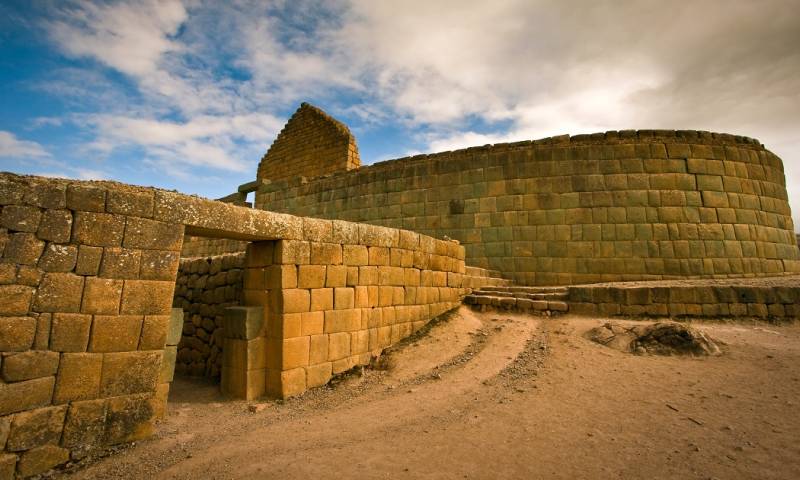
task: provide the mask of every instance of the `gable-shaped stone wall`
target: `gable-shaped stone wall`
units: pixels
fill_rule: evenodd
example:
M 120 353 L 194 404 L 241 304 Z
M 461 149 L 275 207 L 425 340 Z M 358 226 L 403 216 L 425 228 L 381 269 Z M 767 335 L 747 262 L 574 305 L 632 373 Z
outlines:
M 287 123 L 260 162 L 256 179 L 274 181 L 304 176 L 313 177 L 358 168 L 360 161 L 355 139 L 346 126 L 315 107 L 304 102 Z
M 301 215 L 351 220 L 408 229 L 439 238 L 456 238 L 465 246 L 469 265 L 501 271 L 517 283 L 531 285 L 577 284 L 607 281 L 775 275 L 798 271 L 798 253 L 781 160 L 754 139 L 706 132 L 640 130 L 569 136 L 473 148 L 394 160 L 314 179 L 300 178 L 262 185 L 256 195 L 255 207 Z
M 252 242 L 246 262 L 244 304 L 259 307 L 261 327 L 254 343 L 264 346 L 253 359 L 263 363 L 245 372 L 244 391 L 287 396 L 321 383 L 321 370 L 336 371 L 363 360 L 440 313 L 457 305 L 464 292 L 459 279 L 464 270 L 464 249 L 460 245 L 396 229 L 298 217 L 237 206 L 171 192 L 107 182 L 86 182 L 0 174 L 0 461 L 0 475 L 33 475 L 108 445 L 135 440 L 151 434 L 154 420 L 164 411 L 183 319 L 181 310 L 171 309 L 184 234 Z M 338 345 L 334 357 L 313 357 L 312 337 Z M 330 310 L 311 301 L 312 291 L 315 298 L 334 296 Z M 222 353 L 235 371 L 237 348 Z M 326 272 L 323 286 L 318 285 L 321 268 Z M 353 261 L 344 250 L 359 250 Z M 308 280 L 307 267 L 312 267 L 314 280 Z M 309 350 L 296 351 L 304 341 Z M 281 274 L 277 282 L 272 275 L 278 269 Z M 328 287 L 341 279 L 345 285 Z M 288 271 L 295 271 L 294 284 Z

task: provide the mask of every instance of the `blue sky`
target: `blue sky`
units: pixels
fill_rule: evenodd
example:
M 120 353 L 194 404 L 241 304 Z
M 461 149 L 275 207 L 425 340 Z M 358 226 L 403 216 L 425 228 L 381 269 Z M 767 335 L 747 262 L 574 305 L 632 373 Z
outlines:
M 672 128 L 720 131 L 755 137 L 784 159 L 794 212 L 800 212 L 800 25 L 800 2 L 794 0 L 734 1 L 599 1 L 546 2 L 526 0 L 479 1 L 409 0 L 398 2 L 367 0 L 220 2 L 202 1 L 57 2 L 5 0 L 0 7 L 0 170 L 77 178 L 106 178 L 219 198 L 254 178 L 257 163 L 285 122 L 303 100 L 319 106 L 350 126 L 357 139 L 364 164 L 405 155 L 491 143 L 628 128 Z

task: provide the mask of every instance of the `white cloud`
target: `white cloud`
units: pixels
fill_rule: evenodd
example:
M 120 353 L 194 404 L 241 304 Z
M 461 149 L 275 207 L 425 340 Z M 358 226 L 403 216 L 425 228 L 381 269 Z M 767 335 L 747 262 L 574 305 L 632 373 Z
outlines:
M 395 121 L 429 151 L 550 136 L 632 128 L 669 128 L 714 130 L 757 137 L 785 159 L 793 198 L 800 196 L 794 159 L 800 152 L 800 120 L 796 107 L 800 102 L 800 4 L 793 0 L 674 2 L 666 9 L 662 2 L 605 0 L 581 3 L 514 0 L 491 2 L 458 0 L 386 2 L 365 0 L 271 2 L 241 1 L 227 3 L 148 0 L 134 3 L 81 3 L 62 9 L 50 32 L 62 51 L 72 56 L 91 58 L 133 79 L 137 93 L 121 102 L 99 78 L 91 81 L 92 97 L 102 109 L 83 120 L 95 133 L 91 148 L 102 153 L 136 145 L 144 149 L 150 166 L 178 176 L 192 165 L 242 173 L 252 168 L 284 121 L 281 113 L 301 100 L 327 98 L 342 113 L 360 119 L 362 131 Z M 67 93 L 75 80 L 51 88 Z
M 37 159 L 47 158 L 52 155 L 40 144 L 32 141 L 20 140 L 11 132 L 4 131 L 0 131 L 0 158 L 17 159 Z
M 73 55 L 94 58 L 123 73 L 139 78 L 144 78 L 158 71 L 163 54 L 181 49 L 181 45 L 170 39 L 187 17 L 186 10 L 179 0 L 146 0 L 132 3 L 121 2 L 106 4 L 84 2 L 77 6 L 65 9 L 62 18 L 51 23 L 50 33 L 66 52 Z

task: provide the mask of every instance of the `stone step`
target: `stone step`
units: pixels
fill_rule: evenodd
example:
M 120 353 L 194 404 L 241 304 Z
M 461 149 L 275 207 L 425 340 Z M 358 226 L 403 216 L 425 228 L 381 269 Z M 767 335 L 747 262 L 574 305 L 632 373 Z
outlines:
M 472 293 L 472 295 L 493 297 L 514 298 L 534 300 L 559 301 L 559 300 L 564 301 L 568 299 L 568 292 L 544 293 L 530 293 L 508 292 L 496 292 L 481 290 Z
M 478 290 L 480 292 L 507 293 L 557 293 L 568 294 L 569 291 L 567 287 L 533 287 L 511 286 L 504 287 L 500 286 L 492 286 L 490 287 L 484 287 Z
M 511 296 L 478 295 L 472 294 L 464 298 L 464 304 L 479 307 L 492 307 L 505 310 L 511 310 L 541 312 L 563 313 L 568 311 L 569 307 L 567 303 L 563 301 L 551 300 L 537 300 L 525 298 L 518 298 Z

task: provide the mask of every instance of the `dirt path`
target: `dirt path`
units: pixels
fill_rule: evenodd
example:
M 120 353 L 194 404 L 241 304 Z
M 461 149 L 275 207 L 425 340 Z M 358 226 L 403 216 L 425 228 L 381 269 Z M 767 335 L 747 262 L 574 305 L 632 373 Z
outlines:
M 156 437 L 64 477 L 73 478 L 289 478 L 701 478 L 800 478 L 800 370 L 800 326 L 736 325 L 702 325 L 711 336 L 726 343 L 724 356 L 714 358 L 638 357 L 618 352 L 585 340 L 582 334 L 603 321 L 564 317 L 549 319 L 503 314 L 475 314 L 465 309 L 392 352 L 387 371 L 369 370 L 327 389 L 320 389 L 284 403 L 271 402 L 259 413 L 249 413 L 246 402 L 222 402 L 213 385 L 178 379 L 173 389 L 168 417 L 159 427 Z

